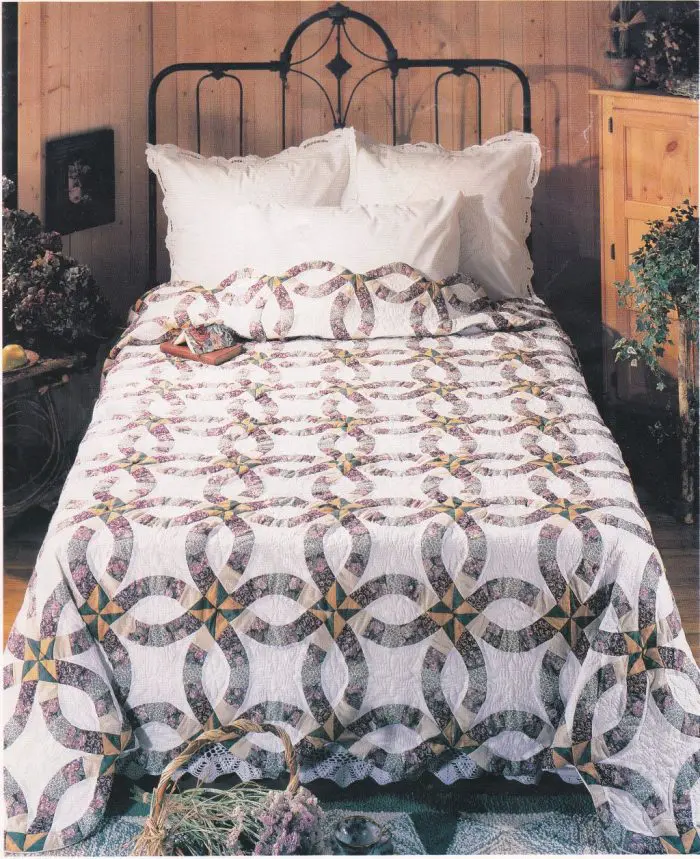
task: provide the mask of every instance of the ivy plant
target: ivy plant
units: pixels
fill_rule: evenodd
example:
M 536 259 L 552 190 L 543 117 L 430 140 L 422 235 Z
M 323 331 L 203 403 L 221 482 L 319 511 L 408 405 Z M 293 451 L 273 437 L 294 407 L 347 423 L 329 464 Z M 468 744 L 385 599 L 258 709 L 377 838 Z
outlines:
M 633 260 L 629 269 L 635 280 L 616 284 L 622 305 L 633 305 L 636 312 L 636 337 L 619 339 L 614 345 L 616 360 L 629 360 L 634 364 L 643 361 L 657 378 L 657 388 L 663 389 L 660 360 L 671 341 L 670 331 L 672 310 L 677 312 L 679 324 L 678 365 L 678 426 L 680 443 L 681 519 L 691 525 L 697 515 L 698 481 L 698 451 L 697 368 L 695 364 L 695 349 L 698 339 L 698 227 L 697 208 L 686 199 L 681 206 L 672 208 L 668 219 L 648 222 L 650 229 L 642 238 L 642 244 L 632 255 Z
M 698 225 L 697 208 L 686 199 L 681 206 L 672 208 L 668 219 L 648 222 L 650 229 L 642 238 L 642 244 L 633 254 L 629 270 L 634 279 L 616 283 L 622 307 L 633 303 L 636 316 L 636 337 L 619 339 L 613 344 L 616 360 L 629 360 L 635 367 L 640 361 L 646 364 L 657 378 L 657 386 L 661 391 L 664 387 L 659 360 L 664 354 L 667 345 L 671 345 L 670 328 L 671 324 L 670 313 L 675 310 L 690 342 L 698 342 Z

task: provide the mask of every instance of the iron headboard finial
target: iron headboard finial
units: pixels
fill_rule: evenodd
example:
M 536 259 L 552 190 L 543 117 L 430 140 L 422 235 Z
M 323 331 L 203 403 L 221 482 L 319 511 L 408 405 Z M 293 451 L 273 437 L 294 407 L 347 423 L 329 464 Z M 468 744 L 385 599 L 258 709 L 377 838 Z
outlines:
M 392 82 L 392 96 L 393 138 L 395 143 L 397 134 L 396 123 L 396 88 L 395 83 L 399 70 L 397 63 L 398 53 L 387 33 L 381 25 L 368 15 L 353 10 L 339 1 L 327 9 L 314 14 L 300 23 L 290 35 L 280 55 L 280 76 L 283 83 L 282 96 L 282 148 L 286 146 L 286 84 L 289 74 L 298 74 L 316 84 L 324 96 L 329 107 L 335 129 L 347 125 L 347 117 L 356 91 L 367 78 L 381 71 L 389 71 Z M 336 80 L 335 105 L 325 87 L 318 79 L 297 68 L 318 54 L 335 36 L 336 55 L 324 66 Z M 373 56 L 359 48 L 353 41 L 346 27 L 347 21 L 353 19 L 359 21 L 375 33 L 382 42 L 387 57 Z M 353 66 L 343 53 L 343 37 L 351 48 L 364 58 L 379 63 L 356 82 L 348 97 L 344 100 L 343 79 Z M 328 19 L 331 25 L 325 39 L 313 53 L 294 61 L 293 56 L 294 48 L 304 32 L 316 24 Z
M 238 141 L 239 155 L 244 151 L 244 86 L 239 73 L 265 71 L 278 74 L 281 84 L 281 128 L 282 148 L 286 147 L 286 113 L 288 80 L 292 74 L 313 82 L 321 91 L 329 108 L 334 128 L 344 127 L 357 90 L 369 78 L 381 72 L 388 72 L 391 82 L 392 142 L 397 143 L 397 100 L 396 83 L 400 71 L 418 68 L 443 69 L 434 82 L 435 114 L 435 140 L 439 143 L 439 84 L 447 76 L 467 76 L 475 81 L 477 132 L 481 143 L 482 95 L 480 77 L 472 70 L 480 68 L 499 68 L 514 74 L 522 89 L 522 130 L 531 132 L 531 99 L 528 78 L 519 66 L 503 59 L 443 58 L 410 59 L 400 57 L 392 41 L 382 26 L 370 16 L 354 10 L 339 1 L 324 10 L 316 13 L 301 21 L 288 38 L 278 59 L 258 62 L 198 62 L 176 63 L 164 68 L 153 77 L 148 96 L 148 142 L 155 145 L 157 138 L 157 92 L 162 81 L 171 74 L 187 71 L 203 72 L 195 88 L 197 140 L 197 151 L 201 150 L 200 96 L 202 83 L 206 80 L 232 79 L 237 86 L 239 114 Z M 157 283 L 157 199 L 155 175 L 149 171 L 149 286 Z M 300 67 L 319 54 L 335 36 L 335 55 L 324 67 L 335 80 L 335 91 L 333 97 L 318 79 Z M 294 50 L 302 34 L 316 23 L 330 21 L 330 27 L 321 45 L 308 55 L 294 60 Z M 353 40 L 346 27 L 351 19 L 372 30 L 382 43 L 384 56 L 375 56 L 361 49 Z M 343 79 L 353 66 L 343 50 L 346 43 L 360 58 L 376 63 L 355 82 L 346 98 Z

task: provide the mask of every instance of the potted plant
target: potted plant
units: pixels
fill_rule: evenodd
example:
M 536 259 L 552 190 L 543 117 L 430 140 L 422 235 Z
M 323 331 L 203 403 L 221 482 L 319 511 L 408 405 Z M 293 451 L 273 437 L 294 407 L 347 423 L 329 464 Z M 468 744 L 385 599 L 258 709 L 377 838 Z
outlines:
M 112 334 L 113 322 L 109 304 L 100 291 L 89 269 L 62 253 L 62 242 L 59 233 L 45 233 L 37 216 L 20 209 L 10 209 L 3 205 L 3 342 L 34 348 L 45 356 L 80 350 L 94 356 L 99 344 Z M 3 200 L 13 191 L 13 184 L 3 176 Z
M 646 21 L 645 14 L 636 4 L 627 0 L 622 0 L 611 14 L 612 27 L 611 34 L 613 49 L 605 53 L 610 61 L 611 73 L 611 84 L 614 89 L 621 90 L 627 90 L 633 87 L 635 79 L 635 65 L 636 59 L 632 50 L 631 39 L 631 33 L 633 29 Z
M 616 284 L 622 305 L 633 306 L 636 313 L 636 337 L 621 338 L 613 346 L 616 360 L 630 360 L 634 366 L 640 361 L 646 364 L 657 379 L 657 388 L 664 389 L 659 360 L 672 343 L 670 332 L 673 315 L 677 314 L 679 331 L 678 348 L 678 410 L 680 445 L 682 519 L 690 524 L 694 519 L 697 500 L 698 456 L 697 443 L 698 413 L 696 358 L 698 335 L 698 225 L 697 208 L 686 199 L 681 206 L 672 208 L 668 219 L 648 222 L 650 229 L 642 238 L 642 246 L 632 254 L 633 261 L 629 268 L 635 283 L 628 280 Z
M 649 25 L 645 28 L 640 53 L 635 65 L 635 75 L 645 84 L 663 89 L 671 93 L 698 99 L 698 7 L 696 3 L 651 4 L 649 18 Z

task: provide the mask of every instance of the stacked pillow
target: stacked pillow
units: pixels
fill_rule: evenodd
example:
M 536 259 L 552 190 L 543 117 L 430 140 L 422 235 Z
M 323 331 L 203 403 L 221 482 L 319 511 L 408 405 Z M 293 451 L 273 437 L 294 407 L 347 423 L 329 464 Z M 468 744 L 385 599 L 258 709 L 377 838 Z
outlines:
M 171 145 L 148 145 L 147 159 L 163 190 L 163 204 L 168 220 L 167 244 L 171 262 L 171 278 L 214 287 L 232 273 L 249 267 L 269 273 L 281 273 L 300 263 L 328 259 L 352 272 L 365 272 L 387 264 L 403 263 L 437 282 L 459 271 L 481 284 L 491 299 L 531 296 L 532 263 L 526 244 L 533 191 L 539 173 L 540 149 L 537 137 L 516 131 L 455 153 L 433 144 L 408 144 L 396 147 L 378 144 L 349 128 L 309 140 L 270 158 L 205 158 Z
M 270 273 L 281 273 L 301 262 L 320 259 L 337 261 L 350 270 L 360 272 L 394 261 L 407 262 L 433 279 L 441 279 L 458 271 L 460 247 L 460 198 L 454 195 L 406 205 L 368 205 L 349 208 L 289 206 L 274 204 L 253 205 L 249 203 L 233 206 L 224 199 L 207 206 L 198 219 L 184 226 L 178 221 L 172 222 L 166 241 L 171 257 L 171 277 L 175 280 L 189 280 L 212 288 L 234 271 L 247 267 Z
M 379 199 L 386 203 L 403 203 L 435 198 L 448 190 L 461 192 L 468 200 L 461 213 L 460 269 L 482 283 L 493 299 L 531 295 L 532 264 L 526 241 L 529 234 L 533 191 L 539 175 L 540 155 L 539 141 L 534 135 L 512 132 L 454 153 L 437 145 L 424 143 L 393 146 L 374 143 L 359 135 L 356 156 L 351 165 L 350 181 L 344 199 L 363 204 Z

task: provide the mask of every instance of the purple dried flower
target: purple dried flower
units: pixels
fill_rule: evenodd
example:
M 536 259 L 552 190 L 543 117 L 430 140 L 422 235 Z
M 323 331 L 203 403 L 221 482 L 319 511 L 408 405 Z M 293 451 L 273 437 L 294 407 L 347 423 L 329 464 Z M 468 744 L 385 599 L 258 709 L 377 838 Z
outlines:
M 230 855 L 244 855 L 243 851 L 239 843 L 242 834 L 244 830 L 245 822 L 245 814 L 242 808 L 238 808 L 232 819 L 232 823 L 231 828 L 226 838 L 226 848 Z
M 321 821 L 324 813 L 319 806 L 316 797 L 303 787 L 293 796 L 286 792 L 271 792 L 265 810 L 259 817 L 263 827 L 254 850 L 254 855 L 291 855 L 299 853 L 307 854 L 319 851 L 321 847 Z

